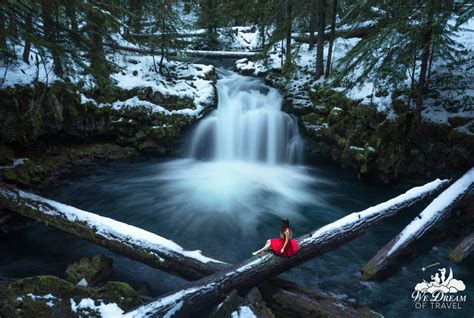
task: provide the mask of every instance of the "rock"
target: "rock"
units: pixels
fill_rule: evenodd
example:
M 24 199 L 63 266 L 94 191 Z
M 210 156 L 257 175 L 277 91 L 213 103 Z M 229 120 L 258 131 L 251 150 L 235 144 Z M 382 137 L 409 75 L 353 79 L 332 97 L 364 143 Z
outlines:
M 42 170 L 41 166 L 37 165 L 33 160 L 25 160 L 24 163 L 11 168 L 5 169 L 4 174 L 4 181 L 7 183 L 18 185 L 18 186 L 28 188 L 39 183 L 43 176 Z
M 140 302 L 138 293 L 129 285 L 127 283 L 114 281 L 108 281 L 103 287 L 99 288 L 90 288 L 90 292 L 91 298 L 98 299 L 102 299 L 106 303 L 116 303 L 124 310 L 128 310 L 136 306 Z
M 256 317 L 263 318 L 274 318 L 274 315 L 262 299 L 262 297 L 258 289 L 254 287 L 245 295 L 241 297 L 236 290 L 232 291 L 225 299 L 222 303 L 217 306 L 211 314 L 209 318 L 225 318 L 237 316 L 245 317 L 247 314 L 249 317 L 252 312 Z
M 448 121 L 452 127 L 457 127 L 462 126 L 468 123 L 471 119 L 472 118 L 462 117 L 457 116 L 455 117 L 450 117 L 449 116 Z
M 132 287 L 125 283 L 119 282 L 109 282 L 100 288 L 88 287 L 90 288 L 78 287 L 67 281 L 54 276 L 38 276 L 21 279 L 13 282 L 0 284 L 0 317 L 5 318 L 12 318 L 20 316 L 27 317 L 49 318 L 52 317 L 76 317 L 71 308 L 71 299 L 78 303 L 85 298 L 90 298 L 96 302 L 100 301 L 106 304 L 111 303 L 115 303 L 124 310 L 129 310 L 141 304 L 138 295 Z
M 4 165 L 7 166 L 8 166 L 13 164 L 14 156 L 14 150 L 9 147 L 4 145 L 0 145 L 0 166 Z
M 65 279 L 70 282 L 74 284 L 78 284 L 82 279 L 85 279 L 89 285 L 94 285 L 105 282 L 111 275 L 112 273 L 113 260 L 111 258 L 100 255 L 96 255 L 94 256 L 86 257 L 82 258 L 79 262 L 72 264 L 68 266 L 65 272 Z

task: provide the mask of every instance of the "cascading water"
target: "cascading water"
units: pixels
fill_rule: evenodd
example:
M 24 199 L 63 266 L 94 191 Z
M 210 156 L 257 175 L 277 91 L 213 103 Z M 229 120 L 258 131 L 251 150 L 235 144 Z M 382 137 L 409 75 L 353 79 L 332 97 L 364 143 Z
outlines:
M 208 159 L 216 161 L 236 161 L 261 162 L 270 164 L 285 163 L 298 163 L 302 162 L 303 142 L 299 134 L 296 119 L 290 115 L 281 111 L 283 99 L 280 93 L 275 89 L 267 86 L 257 79 L 243 76 L 227 71 L 221 71 L 222 78 L 217 81 L 218 99 L 218 109 L 200 122 L 191 141 L 190 156 L 196 159 Z
M 166 201 L 161 202 L 160 210 L 169 211 L 170 222 L 180 223 L 185 218 L 189 224 L 187 230 L 200 228 L 202 223 L 217 219 L 218 215 L 225 214 L 222 225 L 242 227 L 249 230 L 258 224 L 257 219 L 274 215 L 289 217 L 295 221 L 300 216 L 299 212 L 302 205 L 313 204 L 316 197 L 310 190 L 316 180 L 308 172 L 308 168 L 301 165 L 303 153 L 303 141 L 299 134 L 296 118 L 281 111 L 282 103 L 282 96 L 277 90 L 265 85 L 258 79 L 242 76 L 232 72 L 220 70 L 217 85 L 219 102 L 216 110 L 201 121 L 192 133 L 189 143 L 188 158 L 169 161 L 159 165 L 156 175 L 151 175 L 149 179 L 157 180 L 162 185 L 157 190 Z M 146 183 L 150 180 L 139 180 Z

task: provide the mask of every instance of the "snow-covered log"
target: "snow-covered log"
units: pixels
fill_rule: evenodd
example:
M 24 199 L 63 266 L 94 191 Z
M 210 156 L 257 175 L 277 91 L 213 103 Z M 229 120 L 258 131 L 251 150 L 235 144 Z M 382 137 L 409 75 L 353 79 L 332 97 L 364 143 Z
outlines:
M 337 30 L 336 33 L 335 38 L 339 37 L 347 39 L 352 38 L 365 38 L 374 27 L 372 26 L 368 26 L 370 27 L 362 27 L 357 29 L 343 30 Z M 298 42 L 305 43 L 309 43 L 310 39 L 309 38 L 309 34 L 293 34 L 292 39 Z M 324 37 L 325 41 L 330 40 L 330 31 L 328 31 L 324 33 Z
M 363 278 L 367 280 L 378 277 L 400 254 L 404 250 L 411 244 L 416 241 L 421 237 L 430 229 L 440 221 L 449 216 L 456 204 L 462 200 L 474 187 L 474 168 L 472 168 L 436 198 L 410 223 L 394 238 L 377 252 L 375 256 L 364 266 L 362 270 Z
M 200 251 L 192 251 L 186 250 L 174 242 L 155 234 L 122 222 L 78 209 L 31 193 L 25 192 L 5 184 L 0 184 L 0 207 L 23 215 L 55 227 L 59 229 L 105 247 L 113 251 L 156 268 L 189 280 L 194 280 L 205 276 L 224 268 L 226 264 L 215 259 L 204 256 Z
M 392 199 L 363 211 L 350 214 L 334 222 L 320 228 L 300 238 L 298 253 L 292 257 L 278 257 L 271 253 L 251 258 L 240 264 L 192 283 L 185 289 L 169 294 L 126 314 L 127 317 L 188 317 L 200 310 L 216 304 L 228 293 L 234 289 L 247 288 L 257 285 L 264 280 L 277 275 L 340 246 L 363 234 L 365 229 L 395 214 L 402 209 L 440 191 L 447 185 L 448 181 L 438 179 L 423 186 L 416 187 Z
M 448 257 L 453 261 L 456 262 L 460 262 L 470 254 L 474 248 L 474 233 L 472 233 L 468 235 L 450 252 Z
M 261 52 L 239 51 L 217 51 L 195 50 L 188 50 L 178 51 L 168 51 L 166 56 L 176 56 L 181 55 L 191 57 L 216 58 L 241 59 L 253 57 L 261 54 Z M 159 51 L 144 48 L 130 47 L 114 44 L 107 44 L 112 48 L 118 50 L 148 55 L 160 55 Z

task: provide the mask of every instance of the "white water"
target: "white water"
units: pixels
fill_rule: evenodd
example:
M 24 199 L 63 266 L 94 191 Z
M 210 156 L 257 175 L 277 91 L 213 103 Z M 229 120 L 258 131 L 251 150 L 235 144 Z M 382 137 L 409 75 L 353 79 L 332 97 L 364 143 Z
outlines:
M 243 76 L 230 72 L 224 72 L 222 78 L 217 81 L 218 99 L 218 109 L 201 121 L 195 131 L 191 144 L 191 157 L 197 159 L 207 159 L 215 161 L 233 161 L 260 162 L 269 164 L 286 163 L 301 163 L 303 153 L 303 142 L 300 136 L 296 119 L 281 110 L 283 100 L 281 94 L 275 89 L 265 85 L 258 79 Z
M 306 167 L 296 164 L 302 162 L 303 142 L 299 134 L 296 119 L 281 111 L 282 95 L 275 89 L 264 85 L 260 80 L 226 71 L 220 74 L 217 84 L 219 102 L 216 110 L 201 121 L 192 133 L 189 150 L 189 158 L 163 163 L 158 174 L 149 178 L 161 179 L 163 185 L 158 191 L 167 198 L 163 210 L 174 211 L 172 216 L 181 219 L 185 218 L 191 222 L 216 217 L 216 213 L 224 213 L 242 227 L 249 229 L 249 223 L 256 226 L 258 217 L 270 214 L 298 219 L 299 215 L 299 206 L 314 203 L 325 204 L 310 191 L 316 180 L 311 175 Z

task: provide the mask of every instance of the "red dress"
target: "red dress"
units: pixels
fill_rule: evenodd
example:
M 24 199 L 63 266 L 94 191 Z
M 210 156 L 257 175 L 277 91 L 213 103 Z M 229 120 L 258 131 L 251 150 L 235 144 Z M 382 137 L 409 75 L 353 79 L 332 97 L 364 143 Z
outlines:
M 271 248 L 273 252 L 277 255 L 282 256 L 291 256 L 295 255 L 298 249 L 298 244 L 297 240 L 293 239 L 290 239 L 283 253 L 281 253 L 281 250 L 285 242 L 285 239 L 280 237 L 281 238 L 276 238 L 270 239 Z M 290 233 L 290 238 L 291 236 L 291 230 L 289 227 L 288 229 Z

